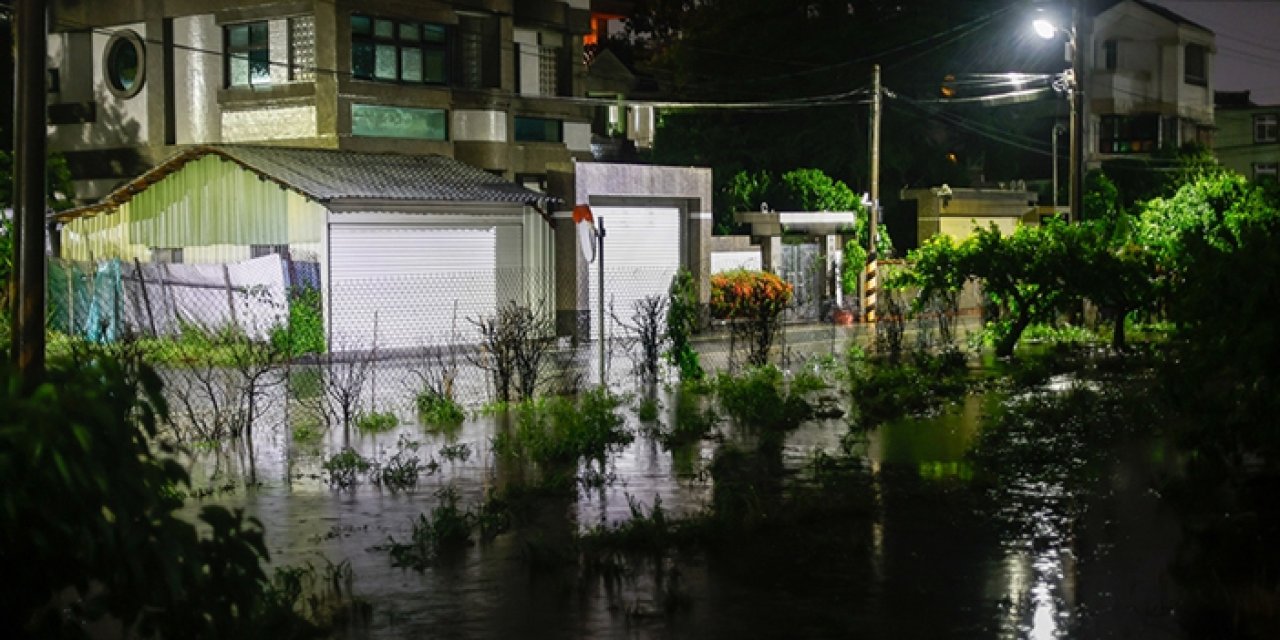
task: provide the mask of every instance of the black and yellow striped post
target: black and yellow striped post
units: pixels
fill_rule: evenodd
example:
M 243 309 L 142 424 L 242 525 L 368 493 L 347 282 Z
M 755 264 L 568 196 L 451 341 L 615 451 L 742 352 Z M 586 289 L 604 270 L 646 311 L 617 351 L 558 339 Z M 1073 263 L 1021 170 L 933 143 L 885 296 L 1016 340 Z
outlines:
M 864 318 L 866 322 L 871 323 L 876 322 L 876 306 L 878 286 L 878 269 L 877 260 L 874 254 L 872 254 L 866 266 L 864 277 L 864 296 L 863 300 Z

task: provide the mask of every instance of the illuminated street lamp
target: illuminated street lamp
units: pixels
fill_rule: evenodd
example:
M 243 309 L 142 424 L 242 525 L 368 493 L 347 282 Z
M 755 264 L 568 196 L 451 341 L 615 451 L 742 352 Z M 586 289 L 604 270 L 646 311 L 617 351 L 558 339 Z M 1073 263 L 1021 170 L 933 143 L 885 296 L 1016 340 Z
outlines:
M 1084 130 L 1084 62 L 1081 49 L 1077 40 L 1077 26 L 1082 16 L 1078 1 L 1073 3 L 1073 23 L 1067 28 L 1059 27 L 1052 19 L 1043 15 L 1033 21 L 1032 26 L 1037 35 L 1047 40 L 1061 35 L 1067 39 L 1065 57 L 1070 66 L 1062 75 L 1062 85 L 1068 93 L 1070 104 L 1069 156 L 1070 160 L 1069 179 L 1069 204 L 1071 221 L 1081 220 L 1081 211 L 1083 184 Z

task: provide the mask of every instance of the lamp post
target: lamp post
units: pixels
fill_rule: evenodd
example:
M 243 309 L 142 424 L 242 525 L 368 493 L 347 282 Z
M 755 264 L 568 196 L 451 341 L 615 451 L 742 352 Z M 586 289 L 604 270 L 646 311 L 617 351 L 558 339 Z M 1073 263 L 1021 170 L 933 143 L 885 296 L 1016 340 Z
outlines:
M 1083 17 L 1082 0 L 1072 0 L 1072 24 L 1066 28 L 1060 27 L 1047 17 L 1043 16 L 1033 21 L 1033 29 L 1041 38 L 1050 39 L 1061 33 L 1066 37 L 1066 59 L 1071 65 L 1063 74 L 1063 83 L 1067 89 L 1070 104 L 1069 149 L 1069 199 L 1070 217 L 1072 221 L 1080 221 L 1083 189 L 1084 131 L 1084 65 L 1083 48 L 1078 41 L 1079 25 Z
M 1051 198 L 1054 216 L 1058 215 L 1058 205 L 1059 183 L 1058 176 L 1059 172 L 1058 157 L 1058 138 L 1064 131 L 1064 127 L 1059 123 L 1055 123 L 1052 128 L 1051 134 L 1052 154 L 1052 193 Z

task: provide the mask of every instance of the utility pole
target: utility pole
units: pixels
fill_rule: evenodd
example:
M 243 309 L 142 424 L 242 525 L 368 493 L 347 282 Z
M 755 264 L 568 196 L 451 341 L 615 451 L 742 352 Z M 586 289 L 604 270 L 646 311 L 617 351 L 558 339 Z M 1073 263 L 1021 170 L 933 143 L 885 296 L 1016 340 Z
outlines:
M 876 296 L 878 287 L 877 240 L 879 197 L 880 129 L 882 98 L 880 67 L 877 63 L 873 68 L 873 96 L 871 110 L 870 181 L 870 201 L 868 220 L 869 243 L 865 279 L 864 304 L 865 320 L 870 323 L 876 322 Z
M 1082 0 L 1075 0 L 1072 4 L 1072 24 L 1070 30 L 1070 57 L 1072 77 L 1071 97 L 1069 197 L 1071 222 L 1080 222 L 1082 218 L 1085 138 L 1085 69 L 1084 50 L 1086 45 L 1084 41 L 1086 34 L 1082 28 L 1087 8 Z
M 44 312 L 45 302 L 46 84 L 45 62 L 47 53 L 45 0 L 17 0 L 15 7 L 16 72 L 15 77 L 14 170 L 13 281 L 17 283 L 16 294 L 10 302 L 13 334 L 12 353 L 27 389 L 33 389 L 43 376 L 45 360 Z

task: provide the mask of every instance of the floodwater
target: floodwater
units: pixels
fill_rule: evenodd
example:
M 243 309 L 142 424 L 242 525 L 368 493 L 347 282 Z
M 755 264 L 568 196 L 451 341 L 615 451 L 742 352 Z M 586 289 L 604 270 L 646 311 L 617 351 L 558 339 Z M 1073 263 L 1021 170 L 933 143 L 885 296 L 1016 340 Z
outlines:
M 810 421 L 788 435 L 781 453 L 781 484 L 800 483 L 820 451 L 849 460 L 851 481 L 866 495 L 866 510 L 835 521 L 790 527 L 720 549 L 674 552 L 628 564 L 617 571 L 589 571 L 571 562 L 540 562 L 538 550 L 593 526 L 627 519 L 630 499 L 679 515 L 699 513 L 712 502 L 714 488 L 708 468 L 721 442 L 709 440 L 669 452 L 643 435 L 611 460 L 612 483 L 578 491 L 578 498 L 543 504 L 545 527 L 534 535 L 512 531 L 445 558 L 422 572 L 394 567 L 382 544 L 409 538 L 412 521 L 437 505 L 436 490 L 452 484 L 468 506 L 511 480 L 509 470 L 489 452 L 489 440 L 504 425 L 501 417 L 472 417 L 453 433 L 434 434 L 413 423 L 381 435 L 329 433 L 320 443 L 295 444 L 285 429 L 258 430 L 250 469 L 246 453 L 201 454 L 192 471 L 197 484 L 211 493 L 189 507 L 211 502 L 244 509 L 264 524 L 273 565 L 350 561 L 356 594 L 372 605 L 371 620 L 339 635 L 357 638 L 1053 638 L 1181 638 L 1167 571 L 1179 541 L 1179 524 L 1151 487 L 1173 462 L 1152 454 L 1162 446 L 1152 438 L 1136 438 L 1093 466 L 1088 484 L 1077 481 L 1073 464 L 1034 465 L 1006 475 L 994 487 L 970 455 L 987 417 L 1012 400 L 1008 391 L 967 396 L 932 418 L 902 420 L 853 437 L 842 419 Z M 364 482 L 343 491 L 326 485 L 320 466 L 325 456 L 348 445 L 370 458 L 386 459 L 405 442 L 415 442 L 421 459 L 435 458 L 440 468 L 409 491 L 393 492 Z M 465 444 L 469 456 L 445 460 L 439 450 Z M 1069 386 L 1058 379 L 1032 393 L 1054 394 Z M 663 420 L 674 420 L 673 399 L 665 395 Z M 741 435 L 726 422 L 723 441 L 733 444 Z M 628 412 L 631 428 L 641 424 Z

